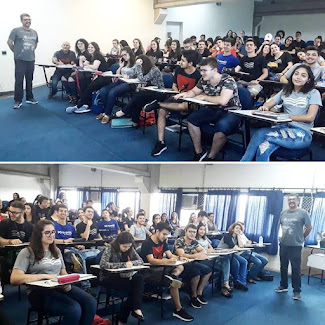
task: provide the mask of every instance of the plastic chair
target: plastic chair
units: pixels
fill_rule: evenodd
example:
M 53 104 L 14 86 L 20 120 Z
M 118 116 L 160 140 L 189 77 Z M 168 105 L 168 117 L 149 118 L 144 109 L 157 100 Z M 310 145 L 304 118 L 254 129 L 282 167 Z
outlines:
M 42 325 L 45 319 L 46 325 L 48 325 L 50 324 L 49 319 L 53 317 L 58 318 L 58 322 L 55 323 L 59 325 L 61 322 L 61 316 L 49 316 L 47 313 L 40 309 L 35 308 L 31 306 L 30 306 L 28 310 L 27 319 L 26 325 L 34 324 L 41 325 Z M 33 313 L 35 313 L 37 314 L 37 318 L 33 319 L 31 319 L 31 317 Z
M 119 64 L 115 63 L 114 64 L 113 63 L 109 69 L 111 71 L 112 71 L 113 74 L 117 74 L 116 73 L 119 67 Z

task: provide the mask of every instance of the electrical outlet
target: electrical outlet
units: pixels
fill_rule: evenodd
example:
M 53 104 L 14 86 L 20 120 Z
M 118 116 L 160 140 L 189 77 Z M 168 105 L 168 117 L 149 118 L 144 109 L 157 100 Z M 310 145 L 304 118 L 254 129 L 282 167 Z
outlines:
M 7 51 L 3 50 L 5 51 L 1 51 L 2 56 L 3 55 L 7 55 Z

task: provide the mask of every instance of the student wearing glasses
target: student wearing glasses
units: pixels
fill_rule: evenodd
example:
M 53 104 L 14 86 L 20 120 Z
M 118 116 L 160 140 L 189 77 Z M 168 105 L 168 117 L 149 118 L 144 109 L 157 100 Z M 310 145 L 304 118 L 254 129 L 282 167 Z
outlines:
M 20 285 L 35 281 L 56 279 L 60 275 L 67 275 L 65 265 L 60 251 L 56 246 L 54 242 L 55 236 L 54 224 L 48 220 L 41 220 L 35 225 L 29 246 L 20 252 L 16 260 L 11 276 L 11 285 Z M 92 325 L 96 310 L 96 301 L 93 297 L 76 286 L 70 285 L 61 286 L 56 289 L 45 289 L 26 285 L 26 289 L 29 301 L 34 308 L 40 309 L 49 314 L 62 316 L 61 325 Z
M 111 114 L 117 100 L 117 98 L 135 89 L 134 85 L 123 82 L 117 79 L 116 81 L 114 78 L 110 84 L 100 89 L 100 96 L 105 108 L 105 112 L 97 115 L 96 119 L 101 120 L 101 124 L 108 124 L 111 120 Z M 119 67 L 116 72 L 116 74 L 120 74 L 125 78 L 132 78 L 136 75 L 135 56 L 133 52 L 130 47 L 127 46 L 123 48 L 121 54 L 122 56 L 119 61 Z

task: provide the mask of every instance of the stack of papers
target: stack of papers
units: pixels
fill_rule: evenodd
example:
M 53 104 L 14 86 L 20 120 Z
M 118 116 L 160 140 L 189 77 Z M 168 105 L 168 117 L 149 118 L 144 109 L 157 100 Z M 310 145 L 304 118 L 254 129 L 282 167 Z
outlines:
M 260 116 L 276 120 L 285 120 L 289 119 L 289 115 L 288 114 L 272 112 L 273 111 L 254 111 L 253 114 L 254 115 Z

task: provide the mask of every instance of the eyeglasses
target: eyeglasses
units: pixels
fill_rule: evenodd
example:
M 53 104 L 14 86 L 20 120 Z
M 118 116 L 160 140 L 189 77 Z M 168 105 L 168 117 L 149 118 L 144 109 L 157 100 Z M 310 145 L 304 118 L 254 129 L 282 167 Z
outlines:
M 8 210 L 10 211 L 7 211 L 11 214 L 16 216 L 17 215 L 18 215 L 22 213 L 20 210 L 20 212 L 16 212 Z
M 44 231 L 43 233 L 48 237 L 49 237 L 56 234 L 56 230 L 51 230 L 53 231 Z

